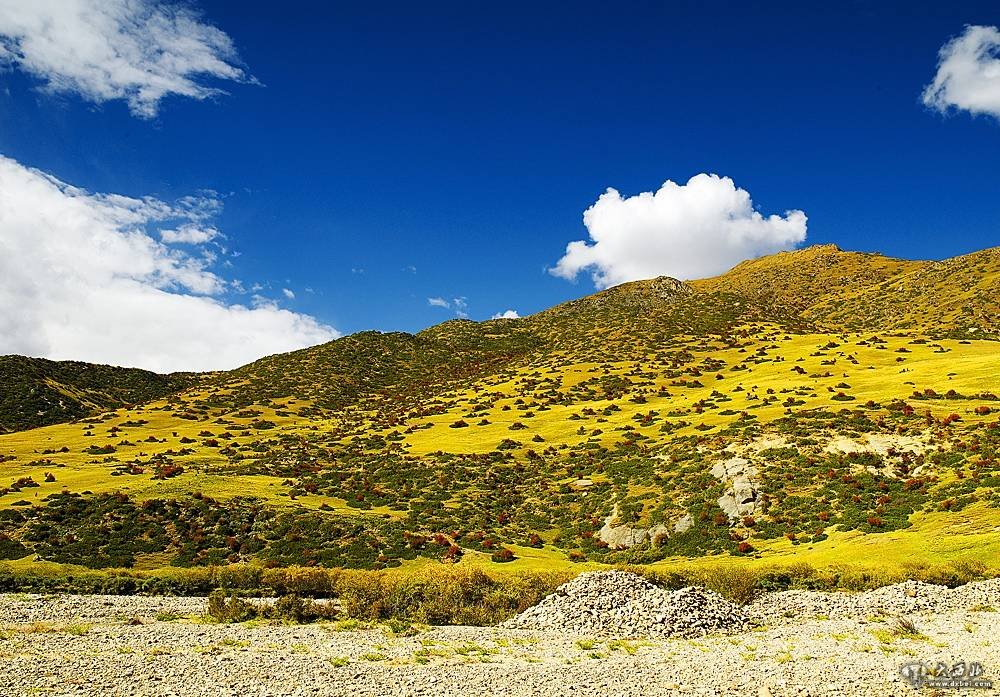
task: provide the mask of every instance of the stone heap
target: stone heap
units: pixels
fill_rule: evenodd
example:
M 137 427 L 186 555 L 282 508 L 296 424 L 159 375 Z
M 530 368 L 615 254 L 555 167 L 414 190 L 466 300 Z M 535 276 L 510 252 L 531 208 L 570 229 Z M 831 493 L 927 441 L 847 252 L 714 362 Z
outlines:
M 676 637 L 688 638 L 744 630 L 748 625 L 748 617 L 743 609 L 710 590 L 697 587 L 688 587 L 673 591 L 665 591 L 638 575 L 619 571 L 585 572 L 563 585 L 536 605 L 503 624 L 507 628 L 557 631 L 579 635 L 661 638 Z

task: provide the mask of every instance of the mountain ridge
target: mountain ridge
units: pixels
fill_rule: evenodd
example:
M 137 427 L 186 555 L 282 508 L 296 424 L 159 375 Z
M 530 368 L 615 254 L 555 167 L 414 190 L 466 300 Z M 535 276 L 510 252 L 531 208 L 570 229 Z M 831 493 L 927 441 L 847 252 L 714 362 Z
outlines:
M 724 309 L 731 314 L 727 322 L 775 319 L 794 328 L 850 329 L 856 331 L 918 331 L 933 336 L 996 338 L 1000 331 L 1000 246 L 938 261 L 901 260 L 876 253 L 843 251 L 836 244 L 822 244 L 743 261 L 719 276 L 685 282 L 666 276 L 628 282 L 519 318 L 476 321 L 456 318 L 414 333 L 366 331 L 288 353 L 264 357 L 233 370 L 202 374 L 182 373 L 161 376 L 146 370 L 95 365 L 91 372 L 121 380 L 151 383 L 146 390 L 132 390 L 133 401 L 167 395 L 172 389 L 184 389 L 200 379 L 235 383 L 257 371 L 274 379 L 277 364 L 287 363 L 296 367 L 286 373 L 308 374 L 308 363 L 325 364 L 332 375 L 346 375 L 348 362 L 371 362 L 387 370 L 391 352 L 414 352 L 417 345 L 440 356 L 453 340 L 452 351 L 469 351 L 471 342 L 491 341 L 492 331 L 537 348 L 543 345 L 555 350 L 586 343 L 583 337 L 596 333 L 600 350 L 609 350 L 620 338 L 601 336 L 600 325 L 612 326 L 621 315 L 634 314 L 628 332 L 649 333 L 648 322 L 670 322 L 683 331 L 714 331 Z M 91 384 L 92 399 L 73 399 L 71 407 L 52 408 L 52 402 L 73 392 L 72 376 L 61 390 L 44 382 L 57 362 L 21 357 L 20 370 L 36 378 L 18 377 L 15 356 L 0 357 L 0 372 L 10 384 L 31 383 L 5 392 L 7 400 L 36 404 L 36 419 L 28 408 L 13 416 L 13 406 L 1 407 L 9 416 L 0 419 L 0 430 L 18 430 L 87 416 L 106 408 L 125 405 L 129 400 L 109 396 L 117 390 L 110 382 Z M 509 346 L 495 354 L 492 359 L 515 356 L 525 349 Z M 79 373 L 89 363 L 63 362 L 63 371 Z M 347 381 L 345 399 L 363 388 Z M 978 279 L 966 268 L 973 263 L 981 271 Z M 332 355 L 343 349 L 340 366 Z M 43 398 L 32 397 L 32 390 L 48 395 Z M 935 318 L 937 326 L 929 326 L 928 318 Z

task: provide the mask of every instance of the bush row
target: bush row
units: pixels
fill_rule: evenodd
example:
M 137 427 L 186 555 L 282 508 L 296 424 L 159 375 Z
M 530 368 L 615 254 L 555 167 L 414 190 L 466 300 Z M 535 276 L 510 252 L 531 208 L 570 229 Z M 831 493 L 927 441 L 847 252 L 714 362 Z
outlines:
M 435 624 L 487 625 L 497 623 L 531 606 L 579 572 L 575 570 L 489 573 L 476 567 L 448 566 L 372 571 L 297 567 L 266 569 L 250 564 L 185 569 L 69 571 L 64 567 L 17 568 L 0 563 L 0 592 L 17 592 L 109 594 L 207 595 L 217 590 L 228 596 L 287 596 L 336 599 L 339 617 L 371 621 L 396 619 Z M 661 568 L 645 566 L 619 567 L 642 575 L 668 589 L 700 584 L 742 604 L 764 591 L 798 588 L 816 590 L 865 590 L 912 579 L 953 587 L 971 581 L 999 575 L 1000 571 L 976 562 L 964 561 L 939 564 L 913 564 L 890 567 L 832 566 L 820 569 L 803 562 L 759 568 L 733 563 L 704 566 L 687 565 Z

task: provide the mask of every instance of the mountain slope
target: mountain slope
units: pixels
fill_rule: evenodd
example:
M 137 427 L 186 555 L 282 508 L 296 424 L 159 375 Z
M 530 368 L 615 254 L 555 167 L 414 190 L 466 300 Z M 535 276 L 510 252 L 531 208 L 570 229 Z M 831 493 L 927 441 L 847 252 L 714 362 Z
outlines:
M 803 318 L 832 329 L 887 331 L 917 331 L 939 336 L 1000 335 L 1000 246 L 938 262 L 901 260 L 868 253 L 845 252 L 833 245 L 820 245 L 743 262 L 722 276 L 693 282 L 692 287 L 702 291 L 726 291 L 741 295 L 759 304 L 801 312 Z
M 1000 546 L 1000 383 L 997 376 L 998 250 L 937 262 L 902 261 L 825 246 L 748 261 L 718 278 L 683 283 L 666 277 L 625 284 L 519 320 L 449 321 L 414 335 L 367 332 L 297 352 L 269 357 L 137 405 L 0 438 L 0 554 L 98 566 L 253 562 L 375 568 L 413 562 L 418 557 L 503 563 L 510 555 L 542 565 L 576 561 L 639 562 L 709 554 L 842 560 L 870 549 L 871 540 L 893 539 L 891 554 L 917 562 Z
M 859 284 L 842 293 L 826 297 L 809 308 L 809 316 L 822 319 L 828 325 L 848 328 L 877 327 L 886 330 L 916 331 L 935 335 L 1000 337 L 1000 246 L 939 262 L 911 262 L 907 270 L 872 284 Z
M 199 378 L 191 374 L 160 375 L 145 370 L 122 368 L 71 361 L 58 362 L 42 359 L 7 355 L 0 358 L 0 432 L 20 430 L 63 422 L 106 410 L 152 400 L 189 387 L 197 382 Z
M 839 297 L 859 288 L 868 288 L 923 267 L 926 262 L 899 260 L 875 254 L 842 251 L 835 245 L 820 245 L 745 261 L 721 276 L 692 282 L 692 286 L 703 291 L 726 291 L 760 301 L 770 300 L 803 312 L 830 297 Z

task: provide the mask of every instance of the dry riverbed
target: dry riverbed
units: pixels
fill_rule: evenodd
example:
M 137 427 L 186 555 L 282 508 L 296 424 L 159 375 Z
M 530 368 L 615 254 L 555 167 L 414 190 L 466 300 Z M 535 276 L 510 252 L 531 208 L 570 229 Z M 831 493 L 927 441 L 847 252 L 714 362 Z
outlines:
M 900 674 L 901 665 L 914 661 L 979 662 L 1000 689 L 1000 638 L 996 632 L 1000 606 L 990 603 L 1000 589 L 993 581 L 959 596 L 935 595 L 934 587 L 901 586 L 856 596 L 816 593 L 770 594 L 749 607 L 750 626 L 733 632 L 693 638 L 626 639 L 579 632 L 506 628 L 362 626 L 350 621 L 297 626 L 261 623 L 222 625 L 204 620 L 204 598 L 0 595 L 0 694 L 5 695 L 476 695 L 847 695 L 865 696 L 935 694 L 929 688 L 917 692 Z M 936 694 L 988 694 L 989 690 L 948 690 Z M 931 596 L 943 598 L 961 607 L 946 609 Z

